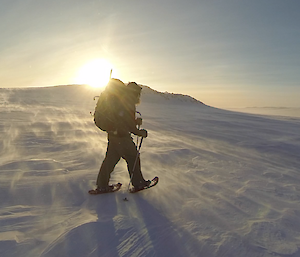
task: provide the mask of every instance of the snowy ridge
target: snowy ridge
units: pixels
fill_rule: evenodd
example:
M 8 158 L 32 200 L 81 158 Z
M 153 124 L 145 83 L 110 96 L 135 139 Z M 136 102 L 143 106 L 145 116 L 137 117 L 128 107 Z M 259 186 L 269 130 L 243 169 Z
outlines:
M 94 187 L 98 171 L 105 154 L 107 141 L 106 134 L 97 129 L 89 112 L 94 109 L 95 101 L 91 98 L 99 92 L 84 86 L 61 86 L 52 88 L 18 89 L 0 89 L 0 129 L 1 133 L 0 148 L 0 257 L 33 256 L 47 257 L 54 256 L 88 257 L 111 256 L 143 256 L 266 257 L 300 257 L 300 154 L 299 119 L 278 119 L 274 117 L 252 115 L 222 110 L 191 102 L 181 101 L 181 96 L 167 99 L 159 93 L 146 89 L 138 109 L 143 114 L 143 128 L 148 129 L 149 135 L 143 142 L 141 150 L 142 171 L 147 180 L 159 175 L 160 181 L 156 187 L 130 196 L 125 190 L 129 180 L 125 161 L 120 161 L 111 177 L 111 183 L 121 182 L 124 186 L 118 193 L 91 197 L 86 191 Z M 127 196 L 128 202 L 122 201 Z
M 59 105 L 60 101 L 63 104 L 75 102 L 74 103 L 78 104 L 83 105 L 89 104 L 90 100 L 95 96 L 99 95 L 103 89 L 92 88 L 92 87 L 85 85 L 61 85 L 59 86 L 55 86 L 39 88 L 5 89 L 1 89 L 0 104 L 5 102 L 4 97 L 6 97 L 6 102 L 17 104 L 18 103 L 24 105 L 33 105 L 36 103 L 40 103 L 39 98 L 43 99 L 43 104 L 47 105 Z M 203 103 L 190 96 L 186 95 L 170 93 L 166 92 L 163 93 L 150 88 L 150 87 L 141 84 L 142 88 L 142 102 L 153 103 L 171 103 L 175 104 L 186 103 L 190 103 L 203 104 Z
M 147 86 L 142 85 L 142 96 L 143 96 L 142 100 L 145 102 L 158 102 L 162 100 L 163 99 L 170 101 L 168 102 L 178 103 L 178 104 L 182 103 L 186 103 L 191 104 L 189 103 L 203 104 L 202 102 L 192 97 L 187 95 L 177 94 L 165 92 L 160 92 L 153 89 Z

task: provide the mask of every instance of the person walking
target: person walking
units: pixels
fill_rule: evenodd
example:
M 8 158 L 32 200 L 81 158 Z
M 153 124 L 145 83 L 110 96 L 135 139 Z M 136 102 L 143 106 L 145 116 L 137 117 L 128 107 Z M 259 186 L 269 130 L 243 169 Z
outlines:
M 125 85 L 119 80 L 113 79 L 108 83 L 114 83 L 115 85 L 107 85 L 107 87 L 121 88 L 123 90 L 115 90 L 115 95 L 111 98 L 109 104 L 113 110 L 113 113 L 111 118 L 113 125 L 106 131 L 108 135 L 108 142 L 106 154 L 99 171 L 96 183 L 97 187 L 94 193 L 104 193 L 113 191 L 114 187 L 115 186 L 109 185 L 110 176 L 119 160 L 122 158 L 126 161 L 131 182 L 135 190 L 139 190 L 150 185 L 151 181 L 149 180 L 145 180 L 141 171 L 141 165 L 139 153 L 139 150 L 133 141 L 131 134 L 144 138 L 148 136 L 147 130 L 138 128 L 142 125 L 142 118 L 135 118 L 136 109 L 136 105 L 140 103 L 140 98 L 142 89 L 137 83 L 133 82 L 128 83 L 128 85 L 123 87 L 120 85 L 116 86 L 117 83 Z

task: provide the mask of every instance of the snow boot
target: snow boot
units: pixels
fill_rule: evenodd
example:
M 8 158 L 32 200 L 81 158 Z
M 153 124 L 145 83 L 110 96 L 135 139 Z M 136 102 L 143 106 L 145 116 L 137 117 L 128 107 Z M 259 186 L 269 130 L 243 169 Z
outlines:
M 140 181 L 139 184 L 135 185 L 134 186 L 134 190 L 137 191 L 141 190 L 147 187 L 151 184 L 151 180 L 146 180 L 148 181 L 144 180 L 146 181 Z

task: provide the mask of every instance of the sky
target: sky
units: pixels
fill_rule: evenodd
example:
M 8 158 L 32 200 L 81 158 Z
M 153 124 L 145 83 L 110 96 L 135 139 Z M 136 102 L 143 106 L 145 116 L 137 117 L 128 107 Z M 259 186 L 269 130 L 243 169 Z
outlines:
M 250 1 L 242 0 L 215 1 L 201 0 L 195 1 L 161 0 L 145 1 L 129 0 L 125 1 L 73 0 L 0 0 L 0 87 L 30 87 L 59 85 L 79 83 L 78 75 L 86 65 L 96 59 L 105 59 L 113 70 L 112 76 L 120 79 L 125 82 L 134 81 L 159 91 L 186 94 L 190 95 L 210 106 L 222 108 L 247 107 L 300 107 L 299 97 L 300 93 L 300 2 L 295 0 L 254 0 Z M 108 71 L 101 68 L 96 76 L 109 76 Z M 86 78 L 88 84 L 88 74 Z

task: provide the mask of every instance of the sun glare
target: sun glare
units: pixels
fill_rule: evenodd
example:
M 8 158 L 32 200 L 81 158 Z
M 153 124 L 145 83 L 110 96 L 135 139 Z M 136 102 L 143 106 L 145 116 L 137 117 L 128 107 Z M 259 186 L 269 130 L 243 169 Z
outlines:
M 112 66 L 107 60 L 103 59 L 94 59 L 87 63 L 83 66 L 81 67 L 75 80 L 76 85 L 77 84 L 87 84 L 93 87 L 104 87 L 108 82 L 110 77 L 110 73 L 112 69 Z

